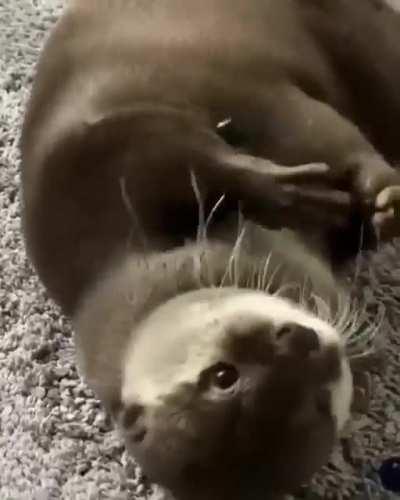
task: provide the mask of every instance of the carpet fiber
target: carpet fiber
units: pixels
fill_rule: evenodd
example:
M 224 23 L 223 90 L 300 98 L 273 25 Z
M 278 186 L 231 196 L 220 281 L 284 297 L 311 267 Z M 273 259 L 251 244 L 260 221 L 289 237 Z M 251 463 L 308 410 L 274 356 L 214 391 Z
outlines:
M 20 232 L 19 162 L 18 141 L 23 108 L 29 91 L 33 67 L 46 34 L 61 10 L 58 0 L 0 0 L 0 500 L 103 499 L 146 499 L 146 490 L 138 469 L 125 453 L 121 442 L 111 428 L 94 397 L 79 379 L 74 363 L 74 352 L 69 324 L 60 314 L 58 309 L 47 297 L 26 259 Z M 355 423 L 358 428 L 353 449 L 354 460 L 359 464 L 358 469 L 346 462 L 340 449 L 336 450 L 326 473 L 317 480 L 313 489 L 326 497 L 339 498 L 343 495 L 353 497 L 361 478 L 361 467 L 370 462 L 379 462 L 400 448 L 400 244 L 382 248 L 369 264 L 362 267 L 357 281 L 371 310 L 385 307 L 385 321 L 378 336 L 385 349 L 386 373 L 374 376 L 374 399 L 369 414 L 359 417 Z

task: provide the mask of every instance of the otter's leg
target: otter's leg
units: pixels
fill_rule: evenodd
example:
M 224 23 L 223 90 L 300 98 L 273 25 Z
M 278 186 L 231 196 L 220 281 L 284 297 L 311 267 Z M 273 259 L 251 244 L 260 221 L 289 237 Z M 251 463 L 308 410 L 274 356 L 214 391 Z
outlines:
M 213 182 L 235 199 L 241 201 L 243 210 L 246 215 L 257 222 L 270 228 L 287 227 L 298 230 L 307 227 L 320 225 L 322 227 L 343 227 L 348 219 L 352 209 L 352 201 L 347 192 L 331 189 L 329 185 L 322 189 L 329 167 L 320 163 L 311 163 L 289 167 L 280 165 L 265 159 L 231 151 L 218 157 L 218 167 L 209 173 L 214 178 Z M 207 183 L 207 173 L 205 168 L 202 172 Z M 320 186 L 317 188 L 312 184 L 316 183 Z
M 400 173 L 389 165 L 355 125 L 328 105 L 309 96 L 296 86 L 287 85 L 276 89 L 271 99 L 267 98 L 264 110 L 266 114 L 265 131 L 265 153 L 279 162 L 292 165 L 311 162 L 325 162 L 330 168 L 326 175 L 326 182 L 349 190 L 362 207 L 368 210 L 381 238 L 389 238 L 400 235 L 400 216 L 395 210 L 400 201 Z
M 260 157 L 242 154 L 231 151 L 213 155 L 209 162 L 191 169 L 192 179 L 192 186 L 196 195 L 200 201 L 204 193 L 209 205 L 214 201 L 217 205 L 222 193 L 231 201 L 238 203 L 244 216 L 269 229 L 288 228 L 295 230 L 303 230 L 317 227 L 335 229 L 346 227 L 354 207 L 348 192 L 330 188 L 325 182 L 328 169 L 327 165 L 314 163 L 294 166 L 283 166 Z M 200 180 L 201 190 L 197 184 L 197 180 Z

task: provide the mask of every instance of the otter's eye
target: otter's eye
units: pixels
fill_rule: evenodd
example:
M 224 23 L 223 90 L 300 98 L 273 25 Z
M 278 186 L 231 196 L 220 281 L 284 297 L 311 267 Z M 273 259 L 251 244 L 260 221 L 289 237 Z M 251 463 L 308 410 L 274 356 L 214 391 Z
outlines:
M 237 382 L 239 378 L 239 372 L 233 365 L 226 363 L 220 363 L 216 364 L 208 370 L 208 385 L 216 388 L 222 391 L 226 391 L 231 389 Z

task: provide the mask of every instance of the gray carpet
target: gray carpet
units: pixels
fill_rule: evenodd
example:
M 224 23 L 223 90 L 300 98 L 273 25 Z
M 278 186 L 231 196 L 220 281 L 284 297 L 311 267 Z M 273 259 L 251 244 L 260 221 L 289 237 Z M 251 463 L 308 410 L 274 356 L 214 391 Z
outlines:
M 18 140 L 22 112 L 31 81 L 32 69 L 46 33 L 56 18 L 60 6 L 58 0 L 0 0 L 0 500 L 101 499 L 146 499 L 144 484 L 138 470 L 126 455 L 118 437 L 111 429 L 94 397 L 79 379 L 74 363 L 74 353 L 69 323 L 60 316 L 59 311 L 47 297 L 26 259 L 20 233 L 19 165 Z M 315 490 L 327 497 L 340 498 L 342 494 L 353 497 L 361 477 L 361 466 L 370 462 L 374 463 L 400 450 L 400 251 L 399 245 L 382 248 L 371 265 L 362 269 L 358 283 L 364 285 L 364 295 L 372 311 L 379 305 L 386 308 L 386 319 L 379 335 L 386 349 L 386 373 L 374 376 L 375 388 L 373 405 L 368 416 L 361 416 L 356 423 L 358 430 L 353 454 L 360 465 L 356 469 L 345 461 L 339 448 L 325 474 L 316 481 Z

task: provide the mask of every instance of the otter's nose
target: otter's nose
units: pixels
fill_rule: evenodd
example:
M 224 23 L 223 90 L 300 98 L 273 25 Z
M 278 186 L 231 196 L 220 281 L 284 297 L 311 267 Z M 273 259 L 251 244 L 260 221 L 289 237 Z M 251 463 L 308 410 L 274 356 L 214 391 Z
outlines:
M 320 342 L 318 334 L 313 329 L 297 324 L 292 325 L 286 325 L 277 332 L 277 340 L 278 348 L 281 353 L 285 353 L 295 355 L 302 357 L 306 357 L 311 353 L 320 350 Z

